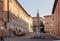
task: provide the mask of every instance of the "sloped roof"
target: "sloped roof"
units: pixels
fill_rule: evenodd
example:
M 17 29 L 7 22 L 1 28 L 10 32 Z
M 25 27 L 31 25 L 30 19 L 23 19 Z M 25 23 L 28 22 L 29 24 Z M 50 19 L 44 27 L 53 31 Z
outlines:
M 52 17 L 54 15 L 46 15 L 43 17 Z
M 58 0 L 55 0 L 52 11 L 52 14 L 54 14 L 54 13 Z
M 26 11 L 17 0 L 15 0 L 22 9 L 27 15 L 31 17 L 31 15 L 29 15 Z

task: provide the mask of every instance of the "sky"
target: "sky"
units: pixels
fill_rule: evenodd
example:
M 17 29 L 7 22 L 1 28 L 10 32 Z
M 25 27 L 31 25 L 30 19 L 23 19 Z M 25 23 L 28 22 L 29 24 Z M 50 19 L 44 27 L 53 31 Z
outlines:
M 26 11 L 27 13 L 34 17 L 37 16 L 37 11 L 39 8 L 39 16 L 42 17 L 46 15 L 51 15 L 52 13 L 52 9 L 54 4 L 54 0 L 18 0 L 18 1 Z

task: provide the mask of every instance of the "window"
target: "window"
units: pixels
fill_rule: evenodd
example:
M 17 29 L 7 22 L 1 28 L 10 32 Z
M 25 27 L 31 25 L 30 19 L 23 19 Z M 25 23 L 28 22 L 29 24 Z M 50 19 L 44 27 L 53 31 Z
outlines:
M 12 2 L 14 0 L 9 0 L 9 2 Z
M 9 17 L 9 22 L 12 23 L 12 19 L 10 18 Z
M 32 26 L 35 27 L 36 27 L 36 25 Z
M 11 2 L 11 0 L 8 1 Z
M 54 18 L 51 19 L 54 20 Z

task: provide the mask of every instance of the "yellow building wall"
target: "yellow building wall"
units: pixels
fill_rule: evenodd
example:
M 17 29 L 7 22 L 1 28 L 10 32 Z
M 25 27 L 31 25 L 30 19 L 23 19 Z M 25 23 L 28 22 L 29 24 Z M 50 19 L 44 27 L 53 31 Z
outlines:
M 33 32 L 33 30 L 32 25 L 33 27 L 33 21 L 32 17 L 28 16 L 25 12 L 18 4 L 16 1 L 10 1 L 9 4 L 9 11 L 16 16 L 28 23 L 28 26 L 29 32 Z
M 3 0 L 3 11 L 8 11 L 8 6 L 7 3 L 8 5 L 8 0 Z

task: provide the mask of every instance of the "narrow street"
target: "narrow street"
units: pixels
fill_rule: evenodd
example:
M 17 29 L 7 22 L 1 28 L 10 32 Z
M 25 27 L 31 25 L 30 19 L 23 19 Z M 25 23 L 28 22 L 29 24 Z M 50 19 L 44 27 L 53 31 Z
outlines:
M 0 0 L 0 41 L 58 41 L 56 40 L 60 41 L 60 11 L 59 13 L 60 9 L 60 0 Z
M 36 39 L 31 39 L 27 36 L 16 37 L 10 38 L 5 38 L 5 41 L 49 41 L 58 40 L 58 39 L 48 34 L 46 34 L 45 39 L 40 38 L 38 39 L 34 38 Z

